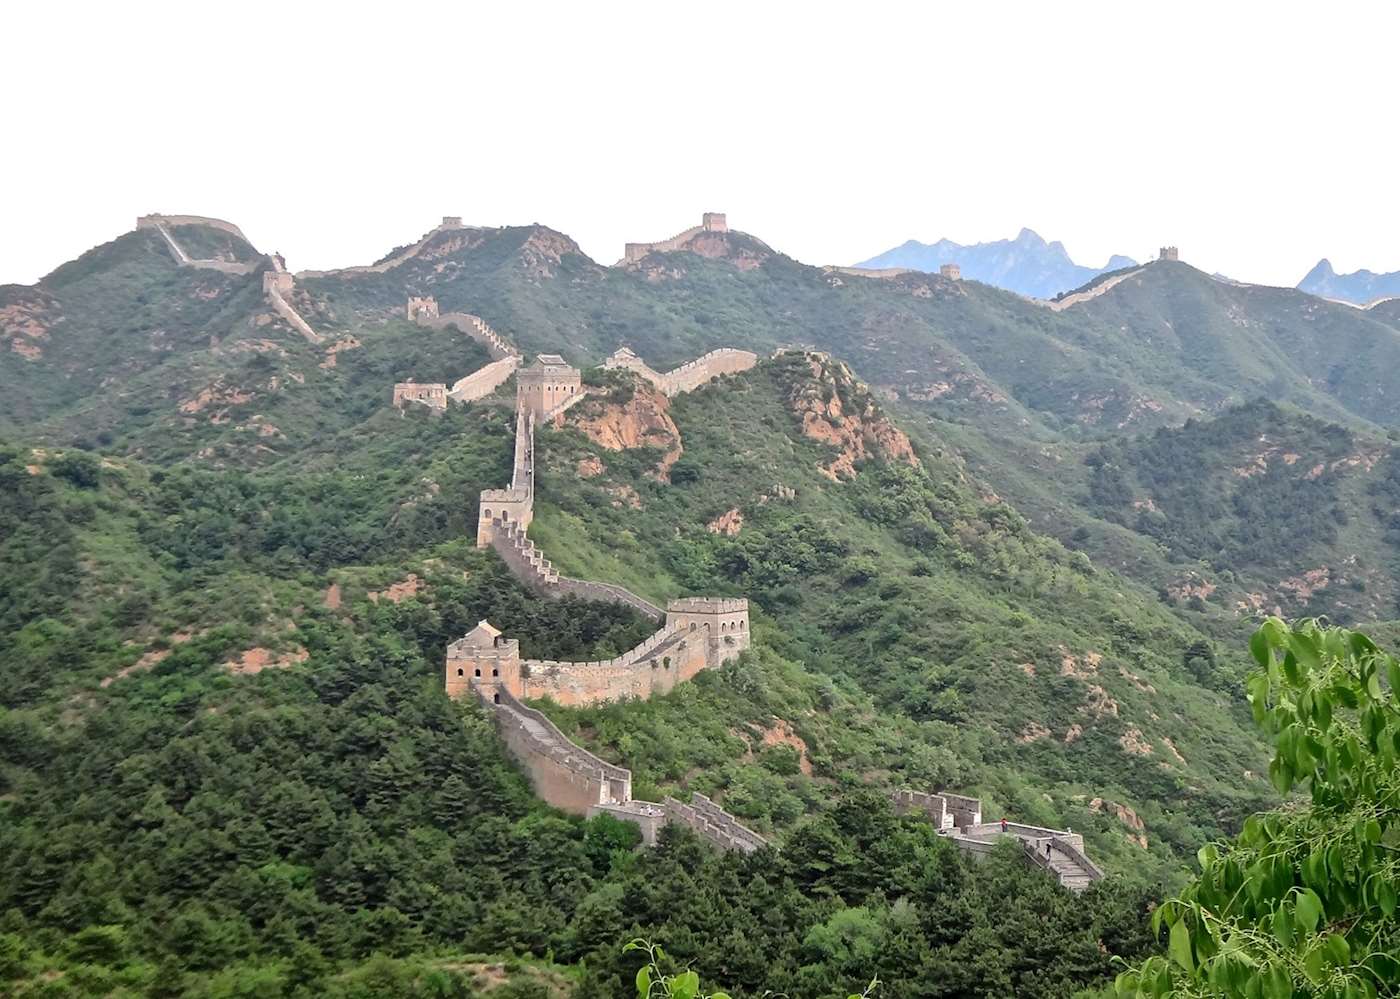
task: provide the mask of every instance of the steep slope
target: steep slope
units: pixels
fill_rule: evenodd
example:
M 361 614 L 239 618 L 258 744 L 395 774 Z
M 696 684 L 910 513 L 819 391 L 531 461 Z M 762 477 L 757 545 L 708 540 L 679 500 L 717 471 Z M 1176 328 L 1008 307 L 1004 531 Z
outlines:
M 911 240 L 854 266 L 867 269 L 905 268 L 925 272 L 937 272 L 943 264 L 958 264 L 964 277 L 1033 298 L 1048 299 L 1086 283 L 1102 273 L 1136 265 L 1131 258 L 1115 254 L 1102 269 L 1075 264 L 1059 241 L 1047 243 L 1034 231 L 1024 227 L 1015 239 L 963 244 L 945 238 L 929 245 Z
M 738 346 L 764 353 L 782 345 L 807 344 L 841 355 L 888 400 L 1010 435 L 1042 439 L 1094 437 L 1169 425 L 1257 397 L 1276 398 L 1331 420 L 1389 426 L 1400 423 L 1400 401 L 1386 390 L 1384 373 L 1400 361 L 1400 324 L 1384 306 L 1364 312 L 1291 290 L 1234 285 L 1168 260 L 1096 280 L 1093 295 L 1057 311 L 974 281 L 911 273 L 883 280 L 805 266 L 775 252 L 754 256 L 742 233 L 702 233 L 718 245 L 713 256 L 686 250 L 650 254 L 623 267 L 601 268 L 567 237 L 541 226 L 483 229 L 442 226 L 380 266 L 299 277 L 293 302 L 325 339 L 314 349 L 266 308 L 254 275 L 240 278 L 175 266 L 148 231 L 133 233 L 65 268 L 33 289 L 6 288 L 0 310 L 11 346 L 0 374 L 13 389 L 5 403 L 11 422 L 46 417 L 39 436 L 62 443 L 148 407 L 152 423 L 205 391 L 247 390 L 241 366 L 251 352 L 288 357 L 278 390 L 295 393 L 287 379 L 310 378 L 337 353 L 384 336 L 408 335 L 398 319 L 409 296 L 434 296 L 442 310 L 479 314 L 525 352 L 560 351 L 573 362 L 596 363 L 625 343 L 658 370 L 679 364 L 718 346 Z M 452 382 L 471 366 L 451 366 L 444 354 L 403 375 Z M 344 383 L 343 372 L 332 371 L 318 387 Z M 115 366 L 121 377 L 95 376 Z
M 1346 274 L 1336 274 L 1329 260 L 1323 258 L 1297 285 L 1298 289 L 1320 297 L 1345 301 L 1364 306 L 1380 300 L 1400 296 L 1400 272 L 1377 273 L 1364 269 Z
M 1144 819 L 1153 850 L 1196 834 L 1173 815 L 1226 815 L 1261 789 L 1253 739 L 1243 733 L 1239 705 L 1201 683 L 1232 689 L 1228 671 L 1195 674 L 1185 663 L 1202 636 L 1156 605 L 1152 594 L 1092 568 L 1088 561 L 1029 531 L 1016 513 L 979 490 L 948 449 L 918 455 L 844 366 L 819 355 L 788 354 L 671 404 L 684 456 L 672 466 L 670 487 L 649 474 L 659 452 L 645 448 L 615 453 L 570 416 L 563 431 L 540 436 L 539 502 L 532 532 L 562 570 L 618 580 L 646 596 L 687 589 L 744 594 L 762 610 L 763 637 L 789 657 L 870 693 L 882 711 L 919 720 L 938 748 L 918 761 L 871 763 L 850 777 L 871 783 L 969 780 L 1012 813 L 1093 830 L 1092 799 L 1125 801 Z M 623 746 L 639 779 L 660 782 L 704 763 L 667 742 L 662 733 L 684 721 L 663 707 L 652 705 L 561 714 L 558 723 L 606 733 L 600 746 Z M 732 774 L 707 788 L 745 792 L 725 807 L 762 826 L 774 801 Z M 809 745 L 814 761 L 831 747 L 820 742 Z M 636 715 L 651 718 L 639 734 Z

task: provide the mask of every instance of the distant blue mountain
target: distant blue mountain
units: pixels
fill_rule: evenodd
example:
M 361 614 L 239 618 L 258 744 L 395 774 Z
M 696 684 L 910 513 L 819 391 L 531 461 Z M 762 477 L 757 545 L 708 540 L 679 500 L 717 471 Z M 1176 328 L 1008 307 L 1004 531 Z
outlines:
M 945 239 L 929 245 L 912 240 L 855 266 L 863 268 L 907 268 L 935 273 L 943 263 L 957 263 L 960 267 L 962 276 L 1027 296 L 1048 299 L 1061 292 L 1073 290 L 1105 272 L 1136 265 L 1136 260 L 1115 254 L 1102 269 L 1075 264 L 1059 241 L 1048 243 L 1032 230 L 1023 228 L 1015 239 L 964 245 Z
M 1362 269 L 1349 274 L 1336 275 L 1329 260 L 1323 258 L 1297 285 L 1298 289 L 1318 296 L 1365 305 L 1378 299 L 1400 296 L 1400 272 L 1378 273 Z

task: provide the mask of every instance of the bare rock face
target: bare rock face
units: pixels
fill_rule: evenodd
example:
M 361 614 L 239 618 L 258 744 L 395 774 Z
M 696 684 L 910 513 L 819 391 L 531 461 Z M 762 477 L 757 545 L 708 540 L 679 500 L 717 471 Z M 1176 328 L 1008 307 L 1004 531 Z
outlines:
M 624 401 L 613 395 L 591 398 L 567 413 L 568 421 L 601 447 L 614 452 L 642 447 L 655 448 L 665 453 L 653 473 L 658 480 L 669 483 L 669 470 L 683 452 L 680 432 L 669 414 L 670 400 L 649 384 L 638 383 Z
M 1129 806 L 1101 798 L 1095 797 L 1090 803 L 1090 811 L 1111 814 L 1123 825 L 1127 828 L 1129 838 L 1143 849 L 1148 849 L 1148 842 L 1145 830 L 1145 824 L 1139 815 Z
M 883 414 L 874 395 L 868 387 L 857 380 L 846 365 L 823 354 L 809 353 L 804 356 L 812 378 L 796 381 L 788 400 L 790 409 L 800 421 L 805 436 L 830 445 L 837 450 L 835 456 L 818 470 L 833 480 L 848 480 L 856 477 L 856 463 L 873 458 L 902 462 L 918 468 L 919 462 L 908 437 Z

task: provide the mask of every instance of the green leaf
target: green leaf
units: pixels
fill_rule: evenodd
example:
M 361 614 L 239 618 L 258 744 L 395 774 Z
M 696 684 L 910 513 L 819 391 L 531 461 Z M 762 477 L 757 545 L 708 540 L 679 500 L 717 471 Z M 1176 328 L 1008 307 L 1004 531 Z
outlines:
M 1212 843 L 1202 846 L 1197 852 L 1197 858 L 1203 872 L 1207 871 L 1216 861 L 1219 855 L 1217 847 Z
M 1389 682 L 1393 699 L 1400 698 L 1400 661 L 1394 657 L 1388 657 L 1386 663 L 1387 675 Z
M 1388 919 L 1395 913 L 1397 906 L 1397 890 L 1394 884 L 1382 877 L 1378 882 L 1375 889 L 1376 903 Z
M 651 984 L 651 969 L 649 965 L 645 965 L 638 969 L 635 978 L 635 985 L 638 996 L 644 998 L 649 996 Z
M 1169 953 L 1176 962 L 1189 972 L 1194 969 L 1190 933 L 1184 917 L 1172 925 L 1169 938 Z
M 1264 993 L 1268 999 L 1291 999 L 1293 992 L 1292 980 L 1285 965 L 1279 964 L 1272 964 L 1264 977 Z
M 1367 680 L 1367 690 L 1372 699 L 1379 701 L 1383 699 L 1383 693 L 1378 672 L 1372 672 Z
M 1321 983 L 1326 976 L 1326 956 L 1320 947 L 1310 952 L 1304 960 L 1304 971 L 1309 980 L 1314 983 Z
M 697 973 L 693 971 L 688 971 L 675 977 L 671 982 L 671 993 L 672 999 L 694 999 L 699 990 L 699 978 Z
M 1281 908 L 1275 911 L 1272 920 L 1272 929 L 1274 937 L 1283 949 L 1291 948 L 1294 940 L 1293 927 L 1293 919 L 1291 915 L 1286 909 Z
M 1267 668 L 1270 661 L 1270 645 L 1262 629 L 1257 629 L 1251 637 L 1249 643 L 1250 653 L 1259 666 Z
M 1301 930 L 1308 933 L 1314 932 L 1320 920 L 1323 909 L 1321 898 L 1310 888 L 1300 892 L 1295 908 L 1295 912 L 1297 927 Z
M 1315 635 L 1307 635 L 1294 631 L 1288 637 L 1287 643 L 1289 649 L 1296 658 L 1298 669 L 1303 673 L 1317 669 L 1321 663 L 1317 639 Z
M 1325 939 L 1324 949 L 1334 965 L 1341 966 L 1347 965 L 1350 960 L 1350 947 L 1345 937 L 1340 934 L 1331 934 Z

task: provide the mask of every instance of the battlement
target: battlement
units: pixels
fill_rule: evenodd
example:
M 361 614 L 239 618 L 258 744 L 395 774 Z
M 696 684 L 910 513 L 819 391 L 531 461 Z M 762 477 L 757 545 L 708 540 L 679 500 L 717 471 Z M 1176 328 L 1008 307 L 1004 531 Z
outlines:
M 669 239 L 655 242 L 647 242 L 625 243 L 623 263 L 638 261 L 651 253 L 676 252 L 701 232 L 711 232 L 724 233 L 729 231 L 725 213 L 709 212 L 702 214 L 702 221 L 700 225 L 691 227 Z
M 275 269 L 263 272 L 262 286 L 265 293 L 275 291 L 283 295 L 292 293 L 294 286 L 294 277 L 283 270 Z
M 426 297 L 409 297 L 406 306 L 406 316 L 408 320 L 420 322 L 424 319 L 430 319 L 439 317 L 438 305 L 435 298 L 428 296 Z
M 1179 251 L 1177 246 L 1164 246 L 1159 249 L 1159 260 L 1168 261 L 1175 261 L 1179 260 Z
M 426 383 L 404 382 L 395 384 L 393 390 L 393 405 L 401 410 L 408 403 L 419 403 L 434 409 L 445 409 L 447 404 L 447 388 L 445 384 L 437 383 Z
M 654 370 L 628 348 L 622 346 L 604 361 L 604 368 L 630 370 L 651 383 L 669 397 L 694 390 L 723 374 L 737 373 L 752 368 L 757 362 L 757 355 L 752 352 L 733 348 L 717 348 L 664 374 Z
M 190 225 L 197 225 L 216 229 L 233 235 L 251 244 L 240 228 L 234 224 L 217 218 L 188 215 L 168 215 L 154 213 L 146 216 L 139 216 L 136 221 L 136 229 L 146 229 Z
M 561 356 L 552 354 L 540 354 L 531 366 L 517 369 L 517 407 L 530 411 L 539 419 L 550 415 L 572 397 L 582 394 L 581 371 L 567 363 Z
M 713 844 L 722 848 L 737 850 L 744 853 L 752 853 L 769 845 L 766 839 L 741 824 L 736 818 L 725 811 L 707 797 L 696 792 L 688 805 L 670 797 L 665 798 L 663 805 L 670 821 L 685 825 Z
M 669 613 L 724 614 L 747 614 L 749 607 L 747 598 L 700 597 L 676 598 L 668 602 L 667 609 Z
M 961 274 L 960 265 L 956 263 L 947 263 L 940 266 L 939 272 L 941 276 L 956 281 L 961 279 Z

